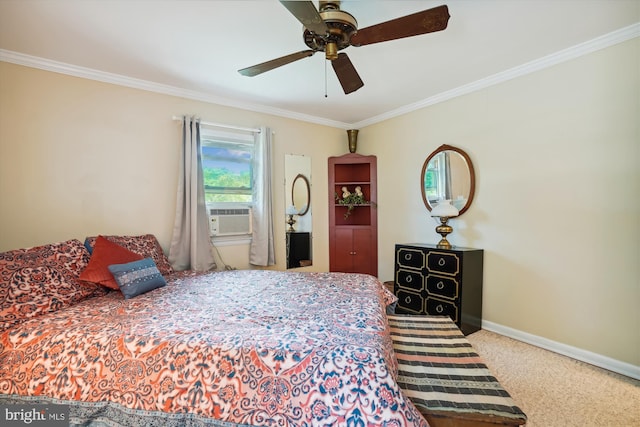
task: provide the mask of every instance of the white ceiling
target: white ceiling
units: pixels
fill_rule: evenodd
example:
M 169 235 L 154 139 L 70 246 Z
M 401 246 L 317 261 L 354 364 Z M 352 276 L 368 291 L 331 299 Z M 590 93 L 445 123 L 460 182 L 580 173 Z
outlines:
M 448 5 L 451 18 L 447 29 L 441 32 L 345 50 L 365 83 L 364 87 L 346 96 L 333 72 L 321 53 L 254 77 L 241 76 L 236 70 L 308 48 L 302 40 L 302 25 L 276 0 L 239 1 L 111 0 L 0 0 L 0 59 L 18 63 L 48 63 L 50 68 L 107 80 L 119 80 L 126 84 L 151 88 L 259 111 L 346 126 L 376 121 L 413 107 L 427 104 L 483 82 L 497 81 L 515 70 L 541 66 L 563 52 L 580 52 L 580 47 L 614 34 L 625 39 L 639 36 L 640 0 L 503 0 L 343 1 L 341 8 L 355 16 L 361 28 L 443 4 Z

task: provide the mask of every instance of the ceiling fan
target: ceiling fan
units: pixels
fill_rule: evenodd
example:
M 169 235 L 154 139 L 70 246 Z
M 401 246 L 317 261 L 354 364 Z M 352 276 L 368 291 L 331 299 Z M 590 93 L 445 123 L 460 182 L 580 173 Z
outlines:
M 350 46 L 355 47 L 434 32 L 441 31 L 446 28 L 450 17 L 447 6 L 443 5 L 361 29 L 357 29 L 357 21 L 352 15 L 340 9 L 340 1 L 319 1 L 319 10 L 317 10 L 312 1 L 280 1 L 304 26 L 303 39 L 309 49 L 291 54 L 239 70 L 240 74 L 251 77 L 310 56 L 320 51 L 325 53 L 326 59 L 330 61 L 346 95 L 361 88 L 364 84 L 346 53 L 337 52 Z

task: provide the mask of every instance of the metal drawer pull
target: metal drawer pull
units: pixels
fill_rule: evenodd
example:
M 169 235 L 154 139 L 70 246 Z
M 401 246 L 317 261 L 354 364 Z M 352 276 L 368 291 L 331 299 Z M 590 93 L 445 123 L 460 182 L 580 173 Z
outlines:
M 408 253 L 406 253 L 404 257 L 406 261 L 407 260 L 408 261 L 412 259 L 412 254 Z
M 411 297 L 409 296 L 408 295 L 405 299 L 405 303 L 410 304 L 411 302 Z
M 412 276 L 407 276 L 405 279 L 406 283 L 411 283 L 412 281 Z
M 440 305 L 436 306 L 436 312 L 438 313 L 442 313 L 444 310 L 444 306 L 443 308 L 442 304 L 438 304 Z
M 446 262 L 444 258 L 440 258 L 438 261 L 438 265 L 440 266 L 444 266 Z
M 445 288 L 443 287 L 445 287 L 443 282 L 441 281 L 437 283 L 437 289 L 441 290 Z

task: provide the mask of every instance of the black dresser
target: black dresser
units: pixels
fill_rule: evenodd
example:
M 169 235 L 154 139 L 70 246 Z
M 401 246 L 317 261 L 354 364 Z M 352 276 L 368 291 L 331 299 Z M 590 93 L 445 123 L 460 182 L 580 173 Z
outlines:
M 287 264 L 287 268 L 298 268 L 298 267 L 310 265 L 311 255 L 311 233 L 307 232 L 294 232 L 286 232 L 286 244 Z
M 466 335 L 481 329 L 482 313 L 483 250 L 453 246 L 449 249 L 440 248 L 434 244 L 409 243 L 395 245 L 394 293 L 399 299 L 395 313 L 410 314 L 445 315 L 450 317 Z

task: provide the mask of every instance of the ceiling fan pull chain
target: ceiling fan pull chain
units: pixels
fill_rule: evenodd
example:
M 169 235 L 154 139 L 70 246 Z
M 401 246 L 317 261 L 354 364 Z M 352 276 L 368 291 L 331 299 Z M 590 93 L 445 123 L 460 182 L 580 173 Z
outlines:
M 324 62 L 325 68 L 324 66 L 325 76 L 325 98 L 327 98 L 328 97 L 327 92 L 327 60 L 325 60 Z

